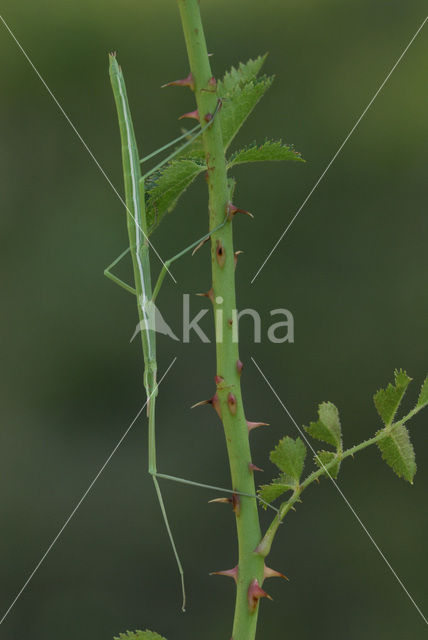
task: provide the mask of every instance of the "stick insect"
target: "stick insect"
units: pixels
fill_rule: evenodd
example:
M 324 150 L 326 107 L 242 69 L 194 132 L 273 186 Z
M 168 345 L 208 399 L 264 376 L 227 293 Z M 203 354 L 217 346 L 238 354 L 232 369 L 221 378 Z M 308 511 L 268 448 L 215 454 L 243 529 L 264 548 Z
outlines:
M 147 396 L 148 434 L 148 471 L 153 480 L 161 511 L 180 575 L 183 601 L 181 610 L 185 611 L 186 599 L 183 569 L 169 523 L 159 483 L 158 478 L 228 493 L 241 495 L 263 501 L 257 496 L 238 492 L 157 472 L 155 430 L 155 406 L 158 389 L 156 379 L 157 369 L 155 328 L 148 322 L 150 310 L 158 294 L 166 274 L 171 264 L 209 238 L 212 233 L 227 223 L 228 214 L 220 225 L 191 244 L 176 255 L 164 262 L 154 289 L 152 288 L 149 249 L 150 245 L 145 208 L 145 179 L 173 157 L 179 153 L 208 127 L 212 125 L 212 120 L 202 127 L 198 125 L 191 130 L 140 161 L 127 95 L 123 73 L 113 52 L 109 57 L 109 71 L 118 117 L 122 149 L 122 157 L 129 242 L 129 246 L 104 272 L 107 277 L 136 297 L 139 318 L 144 359 L 144 385 Z M 134 288 L 121 280 L 110 271 L 129 251 L 131 255 L 134 278 Z M 140 164 L 180 141 L 186 137 L 187 141 L 167 158 L 159 163 L 146 174 L 141 175 Z M 214 119 L 220 105 L 220 101 L 213 116 Z M 277 510 L 268 503 L 264 503 L 270 508 Z

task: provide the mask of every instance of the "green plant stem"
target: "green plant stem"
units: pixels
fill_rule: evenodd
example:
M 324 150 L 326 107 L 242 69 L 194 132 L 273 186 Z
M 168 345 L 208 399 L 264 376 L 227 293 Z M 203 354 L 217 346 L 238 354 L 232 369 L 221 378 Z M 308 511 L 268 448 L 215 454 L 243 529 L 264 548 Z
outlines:
M 216 340 L 217 374 L 221 379 L 217 389 L 226 440 L 233 490 L 253 495 L 255 490 L 253 474 L 249 467 L 251 460 L 248 432 L 241 394 L 240 376 L 237 366 L 239 356 L 237 343 L 233 341 L 233 328 L 230 322 L 236 305 L 232 224 L 231 220 L 214 232 L 222 222 L 228 209 L 229 193 L 220 119 L 215 117 L 211 126 L 204 131 L 203 139 L 207 168 L 207 177 L 209 196 L 209 225 L 211 242 L 213 305 L 216 319 Z M 253 551 L 261 540 L 261 533 L 256 500 L 240 496 L 235 511 L 239 554 L 237 591 L 233 633 L 233 640 L 254 640 L 256 631 L 258 607 L 251 613 L 248 602 L 248 587 L 255 577 L 262 585 L 264 559 Z M 217 104 L 217 96 L 210 81 L 212 74 L 197 0 L 178 0 L 178 3 L 195 90 L 195 94 L 201 125 L 206 123 L 206 116 L 213 113 Z M 219 264 L 216 255 L 217 243 L 221 243 L 224 257 L 224 264 Z M 233 394 L 234 398 L 231 404 L 229 394 Z
M 311 484 L 316 481 L 339 462 L 351 456 L 378 442 L 387 436 L 395 429 L 409 420 L 423 408 L 421 407 L 416 407 L 400 420 L 378 431 L 375 436 L 360 443 L 344 451 L 338 453 L 329 463 L 324 465 L 307 476 L 305 480 L 298 486 L 294 490 L 290 498 L 280 506 L 279 511 L 268 528 L 257 550 L 265 558 L 270 552 L 273 541 L 280 525 L 289 511 L 293 508 L 295 503 L 300 502 L 300 497 L 303 491 Z

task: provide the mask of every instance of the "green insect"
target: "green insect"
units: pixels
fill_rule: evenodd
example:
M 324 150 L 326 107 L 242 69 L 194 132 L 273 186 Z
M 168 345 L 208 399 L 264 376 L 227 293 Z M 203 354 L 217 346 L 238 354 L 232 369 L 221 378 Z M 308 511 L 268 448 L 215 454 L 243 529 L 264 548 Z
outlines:
M 118 117 L 122 148 L 122 154 L 129 247 L 104 271 L 105 275 L 126 290 L 136 296 L 144 359 L 144 385 L 147 396 L 148 434 L 148 470 L 153 480 L 165 524 L 180 574 L 183 598 L 182 609 L 185 610 L 186 600 L 183 570 L 168 520 L 158 480 L 160 478 L 199 487 L 235 494 L 233 490 L 225 489 L 157 472 L 155 430 L 155 408 L 158 391 L 157 380 L 156 339 L 154 326 L 149 321 L 151 309 L 171 264 L 209 238 L 211 233 L 221 228 L 228 221 L 227 213 L 223 222 L 210 233 L 206 234 L 171 258 L 164 262 L 156 284 L 152 290 L 149 250 L 151 246 L 145 208 L 145 180 L 195 140 L 205 129 L 211 125 L 221 105 L 219 101 L 210 121 L 204 126 L 198 125 L 182 136 L 163 146 L 159 150 L 140 160 L 122 71 L 118 64 L 115 53 L 109 55 L 109 71 Z M 134 287 L 124 282 L 110 271 L 129 251 L 131 255 L 134 277 Z M 187 137 L 187 141 L 167 158 L 159 163 L 147 173 L 142 176 L 140 164 Z M 260 500 L 270 508 L 277 510 L 256 496 L 241 494 Z

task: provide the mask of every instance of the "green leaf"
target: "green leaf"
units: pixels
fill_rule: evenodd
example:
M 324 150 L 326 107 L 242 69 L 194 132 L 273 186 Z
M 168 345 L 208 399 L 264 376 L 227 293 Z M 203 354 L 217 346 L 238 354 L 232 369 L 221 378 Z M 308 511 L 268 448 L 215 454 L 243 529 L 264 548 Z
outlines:
M 314 458 L 314 461 L 318 467 L 326 466 L 333 461 L 334 458 L 336 458 L 336 454 L 331 451 L 319 450 Z M 329 475 L 333 478 L 337 478 L 340 468 L 340 460 L 338 460 L 331 467 L 324 472 L 324 475 Z
M 227 94 L 227 98 L 223 101 L 219 116 L 221 122 L 224 148 L 226 150 L 246 120 L 261 98 L 271 85 L 273 81 L 273 77 L 264 77 L 247 83 L 243 86 L 238 86 L 234 90 Z
M 294 490 L 295 482 L 285 474 L 281 474 L 278 478 L 274 479 L 271 484 L 265 485 L 261 485 L 258 492 L 259 496 L 267 503 L 271 503 L 285 492 Z M 266 505 L 262 504 L 263 508 L 267 509 Z
M 145 186 L 146 200 L 146 209 L 147 223 L 151 234 L 157 227 L 165 214 L 173 210 L 179 198 L 198 175 L 206 169 L 205 165 L 190 159 L 174 161 L 167 164 L 158 172 L 149 177 Z
M 239 63 L 238 69 L 232 66 L 230 70 L 224 74 L 223 79 L 219 80 L 217 87 L 217 95 L 222 98 L 232 91 L 236 88 L 243 85 L 252 80 L 257 76 L 267 56 L 267 53 L 262 56 L 258 56 L 255 60 L 250 59 L 245 63 Z
M 275 141 L 267 140 L 263 144 L 258 145 L 254 142 L 250 145 L 232 154 L 228 161 L 228 168 L 241 164 L 252 162 L 277 161 L 283 161 L 287 160 L 304 162 L 299 153 L 293 149 L 292 145 L 286 145 L 280 140 Z
M 222 107 L 216 116 L 221 122 L 224 146 L 227 147 L 263 94 L 267 90 L 266 81 L 270 84 L 274 78 L 257 80 L 256 78 L 266 58 L 267 54 L 258 57 L 254 60 L 250 59 L 247 63 L 240 63 L 237 69 L 233 67 L 225 75 L 223 79 L 218 81 L 217 88 L 217 94 L 222 100 Z M 185 149 L 179 157 L 184 158 L 196 159 L 204 162 L 204 153 L 201 136 L 195 142 Z M 261 85 L 255 87 L 254 82 Z
M 284 490 L 293 490 L 295 487 L 295 483 L 292 477 L 291 477 L 285 473 L 281 473 L 279 477 L 274 479 L 272 483 L 276 485 L 280 485 L 286 489 Z
M 382 457 L 398 476 L 403 478 L 413 484 L 413 479 L 416 472 L 416 466 L 414 449 L 410 439 L 408 431 L 404 425 L 397 425 L 382 439 L 377 443 L 382 455 Z
M 232 67 L 217 84 L 217 94 L 221 100 L 221 106 L 215 117 L 220 121 L 224 148 L 226 150 L 258 102 L 273 82 L 273 77 L 256 78 L 268 54 L 241 64 L 236 68 Z M 178 199 L 199 173 L 206 169 L 202 137 L 198 138 L 176 156 L 176 160 L 171 162 L 147 180 L 146 190 L 148 227 L 150 233 L 156 228 L 165 214 L 173 209 Z M 229 167 L 247 162 L 291 160 L 302 161 L 300 155 L 290 146 L 278 141 L 267 141 L 259 146 L 254 144 L 234 154 L 229 163 Z
M 304 429 L 314 438 L 325 442 L 332 445 L 337 449 L 342 449 L 342 438 L 341 427 L 338 410 L 334 404 L 330 402 L 324 402 L 319 405 L 318 412 L 319 420 L 316 422 L 311 422 L 309 426 Z
M 304 462 L 306 455 L 306 448 L 303 442 L 299 437 L 295 440 L 287 436 L 280 441 L 276 447 L 270 454 L 270 460 L 282 471 L 298 484 L 303 470 Z
M 417 403 L 416 408 L 420 409 L 428 405 L 428 376 L 427 376 L 421 388 Z
M 401 370 L 395 370 L 394 374 L 395 380 L 395 385 L 390 383 L 386 389 L 381 389 L 374 395 L 374 402 L 377 410 L 385 425 L 390 426 L 393 420 L 397 410 L 404 395 L 408 385 L 412 379 L 408 377 L 405 371 Z
M 147 630 L 145 631 L 137 630 L 132 632 L 128 631 L 125 633 L 120 633 L 119 636 L 115 636 L 113 640 L 165 640 L 165 638 L 161 636 L 157 633 Z

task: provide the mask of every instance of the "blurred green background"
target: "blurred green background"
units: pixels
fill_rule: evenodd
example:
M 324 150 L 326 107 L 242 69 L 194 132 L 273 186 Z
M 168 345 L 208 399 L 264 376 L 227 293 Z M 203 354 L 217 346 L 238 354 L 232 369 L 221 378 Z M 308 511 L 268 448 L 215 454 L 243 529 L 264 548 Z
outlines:
M 251 278 L 424 18 L 427 3 L 413 0 L 236 1 L 201 1 L 214 72 L 269 50 L 266 71 L 278 75 L 273 88 L 243 129 L 238 143 L 275 135 L 295 144 L 308 163 L 237 168 L 237 204 L 256 213 L 255 221 L 236 219 L 236 247 L 245 251 L 237 271 L 239 306 L 258 308 L 267 326 L 270 308 L 287 307 L 295 317 L 295 344 L 252 344 L 249 320 L 242 322 L 243 389 L 248 419 L 263 419 L 273 426 L 252 434 L 253 460 L 271 475 L 268 451 L 284 433 L 296 437 L 296 430 L 250 361 L 253 354 L 299 425 L 314 419 L 318 402 L 329 399 L 339 406 L 348 446 L 369 436 L 380 426 L 371 399 L 374 392 L 391 379 L 394 367 L 405 367 L 413 378 L 408 407 L 428 369 L 427 338 L 427 26 L 420 34 L 375 103 L 254 284 Z M 103 277 L 103 269 L 127 244 L 122 206 L 4 27 L 0 28 L 2 71 L 0 107 L 2 334 L 0 462 L 1 478 L 0 617 L 9 605 L 143 402 L 142 359 L 138 342 L 128 343 L 136 322 L 135 301 Z M 233 514 L 225 507 L 206 504 L 216 494 L 173 484 L 164 485 L 167 508 L 185 566 L 189 600 L 188 614 L 179 612 L 179 580 L 147 469 L 146 424 L 142 418 L 126 439 L 0 629 L 0 638 L 15 640 L 31 634 L 32 640 L 108 640 L 124 629 L 153 628 L 172 640 L 230 638 L 234 584 L 207 573 L 233 566 L 236 561 Z M 1 13 L 120 192 L 122 188 L 119 137 L 107 69 L 107 51 L 116 50 L 125 72 L 140 148 L 149 152 L 178 134 L 177 115 L 194 108 L 190 92 L 160 89 L 160 84 L 188 73 L 178 12 L 173 0 L 106 2 L 3 0 Z M 333 486 L 325 481 L 309 492 L 281 530 L 268 564 L 289 575 L 291 582 L 271 581 L 268 589 L 275 601 L 262 603 L 260 638 L 370 638 L 394 640 L 426 638 L 425 624 Z M 413 420 L 412 432 L 419 468 L 414 487 L 397 478 L 373 449 L 344 466 L 338 483 L 416 601 L 426 613 L 427 460 L 425 415 Z M 158 419 L 159 470 L 225 487 L 228 475 L 223 437 L 214 411 L 190 412 L 190 405 L 213 394 L 214 348 L 195 340 L 187 346 L 159 336 L 159 366 L 162 373 L 175 354 L 179 358 L 161 388 Z M 201 179 L 152 238 L 162 256 L 168 257 L 207 230 L 205 186 Z M 178 284 L 166 283 L 158 304 L 175 331 L 181 333 L 180 297 L 209 287 L 208 249 L 173 265 Z M 205 300 L 191 296 L 192 313 L 206 306 Z M 211 319 L 200 323 L 209 333 Z

